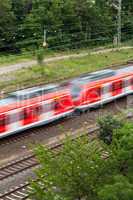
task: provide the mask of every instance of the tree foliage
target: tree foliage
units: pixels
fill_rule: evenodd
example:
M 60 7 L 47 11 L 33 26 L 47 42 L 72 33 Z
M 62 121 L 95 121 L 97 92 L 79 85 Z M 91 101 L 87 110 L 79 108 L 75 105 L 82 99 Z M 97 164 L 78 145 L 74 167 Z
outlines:
M 43 37 L 44 29 L 47 30 L 47 41 L 49 45 L 49 48 L 56 49 L 61 49 L 82 47 L 102 44 L 112 42 L 115 34 L 117 33 L 117 14 L 116 10 L 112 6 L 112 1 L 108 0 L 68 0 L 67 1 L 61 0 L 47 1 L 49 0 L 6 0 L 4 1 L 0 0 L 0 11 L 1 15 L 0 24 L 1 35 L 0 44 L 0 50 L 4 50 L 9 46 L 15 49 L 29 48 L 37 48 L 42 46 L 43 42 Z M 133 5 L 132 0 L 122 1 L 122 39 L 124 40 L 132 38 L 133 24 Z
M 118 129 L 123 126 L 123 120 L 118 118 L 119 117 L 115 117 L 111 115 L 107 115 L 107 116 L 102 117 L 98 119 L 99 128 L 100 128 L 99 138 L 105 142 L 107 144 L 111 144 L 114 130 L 117 129 Z
M 37 200 L 52 200 L 71 200 L 75 199 L 82 200 L 82 199 L 87 200 L 132 200 L 133 196 L 133 123 L 127 122 L 121 127 L 115 128 L 112 137 L 112 143 L 109 145 L 104 144 L 102 141 L 96 139 L 88 142 L 88 138 L 82 138 L 72 141 L 68 138 L 65 143 L 58 155 L 56 155 L 50 150 L 41 146 L 37 147 L 35 152 L 42 167 L 36 171 L 38 182 L 32 182 L 32 189 L 33 187 L 32 196 Z
M 42 147 L 37 148 L 36 152 L 38 157 L 41 164 L 41 169 L 37 170 L 37 175 L 40 183 L 32 182 L 33 190 L 33 195 L 36 200 L 49 199 L 64 199 L 68 200 L 79 199 L 79 200 L 83 198 L 87 199 L 91 199 L 96 198 L 97 194 L 96 192 L 96 188 L 103 183 L 104 178 L 109 176 L 110 172 L 110 166 L 113 164 L 111 160 L 107 162 L 107 159 L 103 160 L 102 156 L 102 152 L 100 148 L 98 148 L 99 144 L 97 141 L 90 142 L 88 143 L 86 138 L 84 139 L 79 139 L 73 142 L 69 140 L 66 141 L 64 146 L 61 151 L 59 156 L 55 156 L 54 153 Z
M 14 33 L 15 29 L 15 16 L 12 10 L 11 4 L 10 0 L 0 0 L 0 48 L 4 50 L 7 48 L 11 48 L 12 44 L 14 43 L 15 35 Z
M 133 199 L 133 184 L 129 182 L 129 180 L 124 176 L 115 176 L 112 184 L 108 185 L 106 185 L 103 187 L 99 193 L 99 196 L 100 200 L 129 200 Z

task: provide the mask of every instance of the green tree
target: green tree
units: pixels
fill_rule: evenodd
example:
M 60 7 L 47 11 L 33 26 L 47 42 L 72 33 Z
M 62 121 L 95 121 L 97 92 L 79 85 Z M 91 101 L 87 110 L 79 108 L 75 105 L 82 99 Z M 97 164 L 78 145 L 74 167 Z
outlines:
M 26 16 L 29 14 L 32 9 L 32 0 L 11 0 L 12 4 L 12 11 L 14 14 L 16 19 L 15 24 L 16 24 L 15 35 L 15 41 L 14 41 L 19 49 L 20 49 L 26 46 L 26 45 L 25 41 L 27 37 L 25 26 L 24 24 Z
M 77 199 L 81 200 L 83 197 L 87 200 L 92 199 L 97 199 L 97 193 L 96 189 L 101 185 L 107 181 L 111 178 L 112 170 L 111 166 L 113 164 L 111 159 L 107 161 L 107 160 L 102 158 L 102 152 L 100 148 L 98 148 L 99 144 L 97 141 L 90 142 L 88 143 L 87 139 L 78 139 L 73 142 L 69 140 L 64 144 L 63 148 L 58 156 L 57 156 L 51 151 L 43 147 L 39 147 L 36 151 L 38 159 L 41 164 L 41 169 L 37 170 L 36 174 L 40 181 L 32 183 L 33 191 L 33 195 L 36 200 L 46 200 L 50 199 L 55 200 L 55 199 L 66 200 L 70 200 Z M 108 177 L 108 179 L 105 178 Z
M 14 47 L 15 35 L 15 20 L 16 20 L 13 12 L 12 11 L 11 1 L 9 0 L 0 0 L 0 49 L 3 50 L 9 49 L 11 50 L 12 48 L 12 51 Z
M 44 29 L 48 30 L 51 25 L 52 29 L 51 32 L 55 32 L 57 29 L 58 24 L 60 24 L 63 22 L 59 19 L 61 19 L 60 4 L 60 0 L 51 1 L 39 0 L 33 0 L 32 5 L 32 11 L 27 17 L 25 21 L 25 32 L 27 36 L 27 38 L 32 38 L 32 39 L 31 43 L 37 47 L 38 49 L 41 45 L 42 47 L 43 41 Z M 56 43 L 56 36 L 54 39 Z
M 56 49 L 76 48 L 90 46 L 102 45 L 113 41 L 114 36 L 117 32 L 117 11 L 112 5 L 112 0 L 72 0 L 66 0 L 68 1 L 60 0 L 49 1 L 45 0 L 0 0 L 0 50 L 28 48 L 31 49 L 31 47 L 39 49 L 43 43 L 44 28 L 47 30 L 47 41 L 49 45 L 49 48 Z M 133 26 L 133 0 L 128 0 L 126 1 L 122 1 L 122 37 L 123 41 L 127 40 L 132 38 Z
M 98 140 L 94 140 L 89 143 L 87 138 L 78 139 L 74 141 L 72 141 L 69 139 L 66 141 L 59 154 L 55 156 L 53 152 L 41 146 L 36 149 L 36 153 L 38 158 L 41 165 L 40 169 L 36 171 L 38 182 L 32 182 L 33 193 L 32 194 L 36 200 L 43 200 L 47 199 L 60 200 L 71 200 L 76 199 L 83 200 L 81 199 L 90 200 L 132 200 L 133 196 L 133 124 L 129 122 L 125 122 L 122 127 L 116 128 L 114 125 L 114 131 L 112 137 L 112 141 L 111 145 L 107 145 L 103 143 Z M 112 132 L 112 125 L 111 130 Z
M 92 1 L 82 0 L 76 1 L 78 0 L 69 0 L 65 1 L 61 0 L 50 1 L 40 0 L 33 0 L 33 4 L 31 13 L 27 17 L 25 23 L 25 29 L 27 28 L 26 36 L 32 38 L 37 44 L 37 40 L 41 45 L 43 38 L 43 32 L 45 28 L 47 30 L 48 40 L 49 47 L 58 49 L 59 48 L 63 49 L 67 47 L 74 48 L 91 45 L 96 43 L 100 40 L 104 43 L 104 38 L 107 43 L 110 38 L 112 42 L 112 29 L 113 23 L 112 18 L 108 4 L 104 2 L 104 7 L 102 0 L 100 0 L 100 3 Z M 92 38 L 92 44 L 91 40 Z
M 118 129 L 123 126 L 123 120 L 118 118 L 119 117 L 115 117 L 111 115 L 107 115 L 107 116 L 102 117 L 98 119 L 99 128 L 100 128 L 99 138 L 105 142 L 107 144 L 111 144 L 114 130 L 117 129 Z
M 114 133 L 112 146 L 112 150 L 113 150 L 116 157 L 118 168 L 119 172 L 123 175 L 128 177 L 132 182 L 133 184 L 133 124 L 131 123 L 125 123 L 123 127 L 120 129 L 115 130 Z
M 99 190 L 98 195 L 100 200 L 132 200 L 133 198 L 133 124 L 128 122 L 129 123 L 126 122 L 123 126 L 122 128 L 114 130 L 113 139 L 111 147 L 113 153 L 115 158 L 114 161 L 114 168 L 115 166 L 117 172 L 110 183 L 111 184 L 106 184 L 101 188 Z
M 21 23 L 24 17 L 24 0 L 18 0 L 20 1 L 15 0 L 11 0 L 12 2 L 12 11 L 14 12 L 14 16 L 15 15 L 18 22 Z
M 112 184 L 108 185 L 105 185 L 98 194 L 100 200 L 132 200 L 133 198 L 133 184 L 129 182 L 129 180 L 124 176 L 115 176 Z

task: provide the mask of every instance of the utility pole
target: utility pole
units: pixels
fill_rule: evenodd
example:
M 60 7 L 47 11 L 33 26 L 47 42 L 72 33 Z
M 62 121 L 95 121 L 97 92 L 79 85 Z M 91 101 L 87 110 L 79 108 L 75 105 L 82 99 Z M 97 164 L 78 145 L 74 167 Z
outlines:
M 118 45 L 122 44 L 121 43 L 121 16 L 122 4 L 122 0 L 117 0 L 119 1 L 118 10 L 118 31 L 117 29 L 118 35 Z
M 117 15 L 117 41 L 118 47 L 121 43 L 121 20 L 122 22 L 121 18 L 122 4 L 122 0 L 114 0 L 112 4 L 112 6 L 116 9 L 118 14 Z
M 44 29 L 44 36 L 43 47 L 46 47 L 47 45 L 47 32 L 45 28 Z

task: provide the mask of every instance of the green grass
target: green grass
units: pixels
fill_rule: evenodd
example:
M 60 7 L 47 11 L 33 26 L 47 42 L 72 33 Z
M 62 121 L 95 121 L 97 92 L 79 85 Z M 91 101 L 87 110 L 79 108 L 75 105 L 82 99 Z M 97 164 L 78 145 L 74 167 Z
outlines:
M 24 52 L 20 54 L 11 54 L 0 55 L 0 67 L 6 66 L 19 63 L 21 62 L 32 61 L 30 60 L 35 60 L 37 59 L 36 52 L 30 51 L 26 51 L 28 52 Z M 81 53 L 87 50 L 88 49 L 81 49 L 79 50 L 68 50 L 62 51 L 45 50 L 44 53 L 44 58 L 47 58 L 57 56 L 65 55 L 73 53 Z
M 6 65 L 15 64 L 21 62 L 23 62 L 31 60 L 33 57 L 33 55 L 31 55 L 28 53 L 23 53 L 25 54 L 17 55 L 12 55 L 14 54 L 8 55 L 0 55 L 0 65 L 1 67 Z
M 7 54 L 3 55 L 0 55 L 0 67 L 6 66 L 19 63 L 22 62 L 30 61 L 32 60 L 36 60 L 36 53 L 32 51 L 27 51 L 25 52 L 24 52 L 20 54 L 11 54 L 7 55 L 9 54 L 5 55 Z M 46 57 L 55 56 L 56 56 L 57 52 L 52 51 L 48 51 L 48 50 L 44 52 Z
M 22 62 L 30 61 L 31 60 L 35 60 L 37 59 L 36 52 L 32 50 L 30 51 L 24 51 L 20 54 L 4 54 L 6 55 L 0 54 L 0 67 L 6 66 L 19 63 Z M 71 49 L 66 50 L 62 51 L 64 50 L 59 50 L 45 49 L 44 52 L 44 58 L 47 58 L 57 56 L 65 55 L 75 53 L 80 54 L 78 53 L 83 53 L 87 51 L 91 51 L 95 49 L 95 47 L 91 47 L 87 48 L 88 47 L 84 48 L 78 49 L 69 50 Z M 129 41 L 123 43 L 122 46 L 133 45 L 133 40 L 129 40 Z M 99 46 L 99 48 L 113 48 L 113 45 L 111 44 L 107 44 L 103 46 Z M 98 48 L 97 46 L 96 49 Z
M 0 87 L 0 89 L 4 89 L 6 91 L 15 90 L 21 87 L 27 87 L 35 85 L 48 83 L 50 82 L 63 81 L 63 80 L 71 78 L 83 73 L 88 72 L 99 70 L 106 68 L 113 64 L 120 64 L 129 60 L 133 59 L 133 50 L 131 49 L 129 50 L 124 50 L 97 55 L 90 55 L 80 58 L 76 58 L 58 61 L 53 63 L 49 63 L 42 66 L 34 66 L 28 69 L 24 69 L 16 72 L 11 75 L 15 77 L 15 80 L 5 82 L 1 82 Z
M 32 60 L 36 60 L 37 58 L 36 54 L 38 54 L 34 51 L 33 50 L 29 51 L 25 51 L 20 54 L 5 54 L 5 55 L 0 53 L 0 67 L 8 66 L 9 65 L 16 64 L 22 62 L 30 61 Z M 95 47 L 89 48 L 85 47 L 87 48 L 76 49 L 70 50 L 71 49 L 66 50 L 62 51 L 64 50 L 54 50 L 48 49 L 44 50 L 44 58 L 47 58 L 57 56 L 65 55 L 75 53 L 83 53 L 87 51 L 91 51 L 96 48 Z M 105 45 L 107 46 L 101 46 L 101 48 L 111 48 L 114 46 L 110 45 Z

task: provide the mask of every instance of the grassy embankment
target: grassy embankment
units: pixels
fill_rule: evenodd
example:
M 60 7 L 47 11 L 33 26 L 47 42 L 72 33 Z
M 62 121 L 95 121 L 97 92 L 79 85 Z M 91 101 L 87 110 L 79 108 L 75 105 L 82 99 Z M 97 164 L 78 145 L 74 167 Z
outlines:
M 111 65 L 114 64 L 120 64 L 129 60 L 133 59 L 133 50 L 131 49 L 129 50 L 123 50 L 115 52 L 106 53 L 97 55 L 91 55 L 85 56 L 81 58 L 73 58 L 45 64 L 42 66 L 34 66 L 30 68 L 21 70 L 8 75 L 9 77 L 9 81 L 1 81 L 0 85 L 0 89 L 4 89 L 6 91 L 16 90 L 16 88 L 25 87 L 31 86 L 39 84 L 43 84 L 51 82 L 61 81 L 66 79 L 71 78 L 83 73 L 88 72 L 99 70 L 106 68 Z
M 37 53 L 38 51 L 34 52 L 36 51 L 27 51 L 25 52 L 24 52 L 20 54 L 10 54 L 0 55 L 0 67 L 4 67 L 9 65 L 18 64 L 16 63 L 26 62 L 34 60 L 37 60 Z M 66 50 L 63 51 L 59 50 L 44 50 L 44 58 L 54 57 L 59 56 L 67 55 L 75 53 L 75 54 L 78 53 L 76 54 L 87 52 L 85 51 L 90 51 L 90 49 L 84 48 L 86 49 L 82 49 Z M 111 46 L 107 47 L 108 48 Z
M 6 66 L 7 64 L 7 66 L 13 64 L 15 64 L 21 62 L 25 62 L 30 60 L 33 59 L 33 54 L 29 54 L 28 52 L 26 53 L 25 53 L 18 55 L 11 54 L 9 55 L 0 55 L 0 67 Z
M 25 62 L 33 60 L 36 60 L 36 57 L 37 51 L 33 50 L 29 51 L 24 51 L 20 54 L 0 54 L 0 67 L 7 66 L 12 64 L 16 64 L 21 62 Z M 70 49 L 62 51 L 64 50 L 62 50 L 46 49 L 44 52 L 45 59 L 46 58 L 57 56 L 65 55 L 73 53 L 82 53 L 94 50 L 98 48 L 98 46 L 92 46 L 92 47 L 77 49 L 70 50 Z M 133 46 L 133 40 L 129 40 L 129 41 L 122 43 L 121 46 Z M 99 48 L 111 48 L 115 47 L 111 44 L 107 44 L 103 46 L 99 46 Z
M 36 59 L 36 54 L 37 50 L 33 50 L 29 51 L 24 50 L 21 54 L 0 54 L 0 66 L 7 66 L 12 64 L 16 64 L 21 62 L 25 62 Z M 54 56 L 59 56 L 74 53 L 83 53 L 87 51 L 88 52 L 94 50 L 98 48 L 114 48 L 113 44 L 109 43 L 111 44 L 106 44 L 102 46 L 95 46 L 89 47 L 70 50 L 71 49 L 65 50 L 67 49 L 62 50 L 58 50 L 50 49 L 49 48 L 45 50 L 45 58 L 53 57 Z M 133 40 L 129 40 L 127 41 L 122 43 L 121 46 L 133 46 Z

